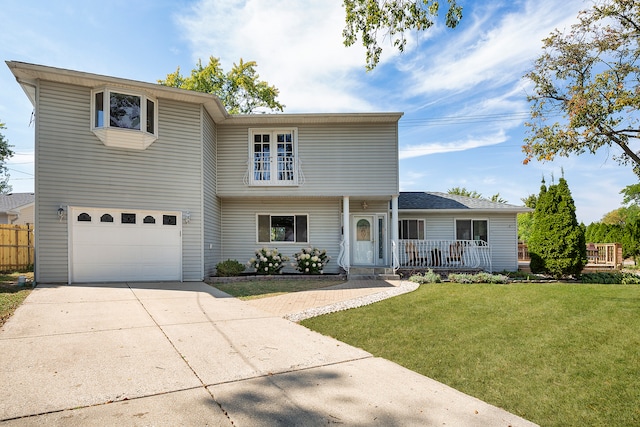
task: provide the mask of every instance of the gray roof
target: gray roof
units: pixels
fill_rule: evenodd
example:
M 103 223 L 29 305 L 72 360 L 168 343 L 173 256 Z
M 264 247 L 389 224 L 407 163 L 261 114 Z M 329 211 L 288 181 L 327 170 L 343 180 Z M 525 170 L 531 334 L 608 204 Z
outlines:
M 17 208 L 34 203 L 35 199 L 34 193 L 10 193 L 8 194 L 0 194 L 0 212 L 6 212 L 11 211 Z
M 466 210 L 500 212 L 528 212 L 532 211 L 530 208 L 504 203 L 493 202 L 487 199 L 467 197 L 437 192 L 400 192 L 398 202 L 398 206 L 399 210 L 430 210 L 445 211 Z

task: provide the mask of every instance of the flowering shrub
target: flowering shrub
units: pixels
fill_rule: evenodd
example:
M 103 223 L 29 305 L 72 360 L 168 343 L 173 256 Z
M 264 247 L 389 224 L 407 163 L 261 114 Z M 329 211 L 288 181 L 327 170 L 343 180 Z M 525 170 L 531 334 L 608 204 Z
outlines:
M 300 252 L 294 254 L 295 263 L 292 263 L 292 266 L 302 273 L 307 274 L 323 274 L 324 268 L 331 258 L 327 255 L 326 250 L 321 250 L 309 247 L 310 248 L 302 248 Z
M 264 247 L 255 252 L 255 258 L 251 258 L 247 263 L 248 267 L 253 267 L 258 274 L 263 274 L 267 275 L 280 273 L 282 268 L 286 265 L 283 264 L 290 259 L 289 258 L 281 255 L 277 248 L 272 249 Z

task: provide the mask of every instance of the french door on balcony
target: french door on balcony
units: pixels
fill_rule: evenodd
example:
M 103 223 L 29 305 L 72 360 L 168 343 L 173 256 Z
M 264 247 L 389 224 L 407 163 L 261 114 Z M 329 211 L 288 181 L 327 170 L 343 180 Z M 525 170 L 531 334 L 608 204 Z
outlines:
M 368 215 L 354 215 L 352 218 L 352 234 L 351 238 L 352 244 L 352 261 L 353 265 L 371 266 L 379 266 L 386 265 L 387 249 L 387 227 L 386 214 L 372 214 Z

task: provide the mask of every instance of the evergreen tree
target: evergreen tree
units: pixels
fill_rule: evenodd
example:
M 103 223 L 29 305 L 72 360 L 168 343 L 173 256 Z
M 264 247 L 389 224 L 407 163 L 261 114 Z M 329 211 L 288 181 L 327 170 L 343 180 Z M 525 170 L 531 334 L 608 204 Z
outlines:
M 529 250 L 531 257 L 531 271 L 538 273 L 546 273 L 558 278 L 571 275 L 579 275 L 586 262 L 585 230 L 578 224 L 575 212 L 575 205 L 566 181 L 563 176 L 557 184 L 553 184 L 547 189 L 543 180 L 543 183 L 534 214 L 534 222 L 529 244 Z

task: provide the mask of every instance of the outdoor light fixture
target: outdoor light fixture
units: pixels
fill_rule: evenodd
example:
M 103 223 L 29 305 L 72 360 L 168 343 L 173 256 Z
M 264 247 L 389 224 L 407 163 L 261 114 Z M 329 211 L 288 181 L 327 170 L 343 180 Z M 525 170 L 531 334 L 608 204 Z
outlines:
M 186 224 L 190 223 L 191 219 L 191 216 L 190 211 L 186 211 L 185 213 L 184 211 L 182 215 L 183 221 Z
M 61 223 L 64 218 L 65 214 L 65 210 L 63 206 L 62 205 L 58 208 L 57 213 L 58 217 Z
M 363 201 L 361 205 L 363 210 L 367 210 L 368 209 L 368 205 L 366 201 Z

